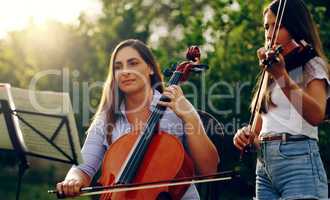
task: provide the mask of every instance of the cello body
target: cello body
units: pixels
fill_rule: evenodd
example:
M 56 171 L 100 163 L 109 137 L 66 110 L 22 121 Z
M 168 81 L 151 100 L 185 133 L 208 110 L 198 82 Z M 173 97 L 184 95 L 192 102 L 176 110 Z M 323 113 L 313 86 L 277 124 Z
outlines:
M 176 137 L 165 132 L 159 132 L 153 136 L 153 137 L 144 156 L 142 163 L 137 170 L 137 173 L 132 183 L 139 183 L 152 182 L 192 176 L 194 175 L 193 165 L 192 161 L 186 153 L 182 144 Z M 114 142 L 106 152 L 102 166 L 102 175 L 98 182 L 107 186 L 116 184 L 116 177 L 119 175 L 121 168 L 130 154 L 131 150 L 139 138 L 140 134 L 135 132 L 131 132 L 123 136 Z M 160 194 L 168 193 L 169 199 L 179 199 L 182 197 L 189 185 L 183 185 L 185 186 L 165 187 L 150 189 L 146 189 L 135 191 L 108 193 L 101 195 L 100 199 L 105 200 L 121 200 L 125 199 L 144 200 L 153 200 L 158 199 Z
M 192 161 L 189 157 L 180 141 L 176 137 L 165 132 L 159 131 L 159 122 L 167 108 L 158 104 L 149 117 L 147 122 L 142 131 L 138 132 L 132 132 L 125 135 L 120 138 L 111 145 L 105 154 L 102 165 L 102 174 L 99 182 L 104 186 L 111 186 L 146 183 L 168 180 L 173 180 L 178 178 L 191 177 L 194 175 L 194 166 Z M 138 200 L 149 200 L 180 199 L 184 194 L 190 185 L 178 186 L 164 187 L 131 191 L 107 193 L 101 195 L 102 200 L 127 200 L 131 199 Z M 195 70 L 197 73 L 203 71 L 205 65 L 196 65 L 191 61 L 185 61 L 178 66 L 172 76 L 168 84 L 175 85 L 183 81 L 187 80 L 190 71 Z M 188 49 L 187 56 L 188 59 L 194 58 L 200 58 L 200 53 L 198 47 L 192 47 Z M 162 95 L 159 101 L 168 101 L 168 97 Z

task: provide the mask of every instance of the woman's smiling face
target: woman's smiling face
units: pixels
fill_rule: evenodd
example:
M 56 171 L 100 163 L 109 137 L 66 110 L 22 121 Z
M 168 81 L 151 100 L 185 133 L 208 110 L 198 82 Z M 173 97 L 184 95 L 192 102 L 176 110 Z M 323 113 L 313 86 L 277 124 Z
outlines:
M 114 60 L 114 67 L 115 79 L 121 91 L 126 94 L 135 93 L 143 90 L 146 86 L 150 86 L 150 75 L 154 73 L 148 65 L 139 54 L 138 51 L 131 47 L 124 47 L 118 51 Z

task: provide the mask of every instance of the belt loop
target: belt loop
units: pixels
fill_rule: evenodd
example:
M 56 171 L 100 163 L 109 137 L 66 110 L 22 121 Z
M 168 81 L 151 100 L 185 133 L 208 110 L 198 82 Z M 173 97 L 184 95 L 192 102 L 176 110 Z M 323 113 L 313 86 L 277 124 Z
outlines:
M 284 133 L 282 135 L 282 142 L 285 144 L 287 141 L 287 135 L 288 134 Z

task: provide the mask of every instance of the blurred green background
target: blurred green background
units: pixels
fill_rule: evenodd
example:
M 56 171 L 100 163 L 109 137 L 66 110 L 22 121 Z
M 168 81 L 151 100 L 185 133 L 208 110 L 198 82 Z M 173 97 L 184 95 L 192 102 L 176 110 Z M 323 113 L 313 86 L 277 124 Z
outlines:
M 23 29 L 9 31 L 0 40 L 0 82 L 9 83 L 14 87 L 29 88 L 31 81 L 35 75 L 46 70 L 58 70 L 59 76 L 47 76 L 38 80 L 37 89 L 68 92 L 71 97 L 81 140 L 84 141 L 86 128 L 99 101 L 101 89 L 96 83 L 104 81 L 107 74 L 110 54 L 117 43 L 127 38 L 137 38 L 147 43 L 152 49 L 163 70 L 172 64 L 185 60 L 185 49 L 191 45 L 199 45 L 202 51 L 202 62 L 208 64 L 211 68 L 201 76 L 193 76 L 190 80 L 197 88 L 197 94 L 191 84 L 184 84 L 183 89 L 195 107 L 209 112 L 225 125 L 225 136 L 221 142 L 216 142 L 221 154 L 221 170 L 240 169 L 243 173 L 242 180 L 238 183 L 226 185 L 226 189 L 220 188 L 221 199 L 251 199 L 253 195 L 254 175 L 253 166 L 254 160 L 250 160 L 243 164 L 239 162 L 239 154 L 232 144 L 233 133 L 247 122 L 250 116 L 248 109 L 251 98 L 251 92 L 255 84 L 257 75 L 259 71 L 256 50 L 263 45 L 264 38 L 262 23 L 262 10 L 269 1 L 241 0 L 127 0 L 97 0 L 101 8 L 97 17 L 91 18 L 83 11 L 74 23 L 65 23 L 58 20 L 48 20 L 41 24 L 31 18 L 28 24 Z M 21 199 L 29 199 L 38 200 L 55 199 L 55 197 L 47 194 L 47 190 L 53 188 L 57 181 L 62 180 L 69 166 L 53 162 L 51 163 L 37 159 L 32 159 L 30 169 L 24 178 Z M 17 162 L 13 153 L 0 152 L 0 199 L 15 199 L 15 194 Z M 326 53 L 330 58 L 330 1 L 318 0 L 308 0 L 307 3 L 318 26 Z M 320 149 L 322 157 L 328 176 L 330 176 L 330 145 L 329 124 L 324 123 L 320 129 Z M 26 9 L 22 5 L 17 4 L 17 9 Z M 5 22 L 0 17 L 0 24 Z

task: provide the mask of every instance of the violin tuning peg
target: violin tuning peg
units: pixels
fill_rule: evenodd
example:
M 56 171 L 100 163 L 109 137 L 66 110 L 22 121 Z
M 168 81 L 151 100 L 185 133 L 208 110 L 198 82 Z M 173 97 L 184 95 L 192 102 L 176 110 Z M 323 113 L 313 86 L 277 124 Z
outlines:
M 283 46 L 282 45 L 278 45 L 280 46 L 276 47 L 275 53 L 277 53 L 277 54 L 282 52 L 283 50 Z

